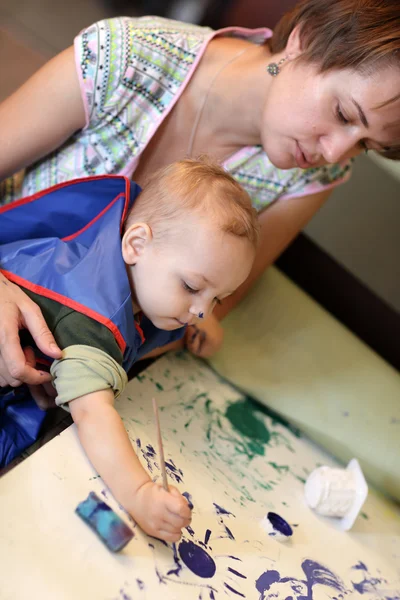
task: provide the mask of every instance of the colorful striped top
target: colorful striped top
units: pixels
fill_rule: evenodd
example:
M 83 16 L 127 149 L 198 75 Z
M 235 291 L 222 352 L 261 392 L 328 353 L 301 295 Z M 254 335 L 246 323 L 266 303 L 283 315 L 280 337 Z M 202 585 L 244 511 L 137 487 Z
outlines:
M 79 76 L 86 117 L 86 126 L 74 135 L 61 147 L 27 169 L 24 174 L 4 181 L 0 187 L 0 204 L 28 195 L 55 184 L 75 178 L 103 174 L 123 174 L 133 178 L 141 153 L 181 95 L 195 70 L 210 40 L 216 36 L 229 36 L 247 39 L 255 43 L 262 43 L 273 35 L 270 29 L 252 30 L 233 27 L 215 32 L 208 28 L 156 17 L 122 17 L 100 21 L 82 31 L 75 39 L 76 68 Z M 351 162 L 304 170 L 298 168 L 286 170 L 275 168 L 260 145 L 242 148 L 224 162 L 224 166 L 248 191 L 256 208 L 260 210 L 279 198 L 309 195 L 342 183 L 349 177 Z

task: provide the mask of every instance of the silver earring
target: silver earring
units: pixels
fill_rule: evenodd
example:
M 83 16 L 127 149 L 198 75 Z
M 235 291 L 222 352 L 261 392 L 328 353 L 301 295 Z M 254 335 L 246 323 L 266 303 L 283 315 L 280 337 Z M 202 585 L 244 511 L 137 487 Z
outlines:
M 273 62 L 268 64 L 266 69 L 269 74 L 274 77 L 278 75 L 279 74 L 281 70 L 280 65 L 287 60 L 287 57 L 283 57 L 278 63 Z

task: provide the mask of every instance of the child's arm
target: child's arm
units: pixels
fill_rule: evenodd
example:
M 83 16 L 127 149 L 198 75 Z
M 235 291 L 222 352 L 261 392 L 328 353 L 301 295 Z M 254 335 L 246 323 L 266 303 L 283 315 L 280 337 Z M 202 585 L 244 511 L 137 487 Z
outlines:
M 127 510 L 147 534 L 173 543 L 180 539 L 182 528 L 188 526 L 191 520 L 191 513 L 187 501 L 176 488 L 170 487 L 170 492 L 166 492 L 161 486 L 153 483 L 149 476 L 140 463 L 120 418 L 113 405 L 114 397 L 112 390 L 104 390 L 88 394 L 70 402 L 69 406 L 78 431 L 80 441 L 90 461 L 110 489 L 117 501 Z

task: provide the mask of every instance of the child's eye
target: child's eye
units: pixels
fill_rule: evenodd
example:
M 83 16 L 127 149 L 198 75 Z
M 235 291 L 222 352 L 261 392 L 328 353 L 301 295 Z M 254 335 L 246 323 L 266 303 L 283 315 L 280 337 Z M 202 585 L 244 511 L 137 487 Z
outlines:
M 215 303 L 218 304 L 222 304 L 222 301 L 219 299 L 215 297 L 214 300 Z
M 192 294 L 194 294 L 198 293 L 199 290 L 195 289 L 190 286 L 184 281 L 182 281 L 183 288 L 188 292 Z
M 341 106 L 337 106 L 336 113 L 337 117 L 340 122 L 344 124 L 348 124 L 349 122 L 349 121 L 344 115 L 340 107 Z

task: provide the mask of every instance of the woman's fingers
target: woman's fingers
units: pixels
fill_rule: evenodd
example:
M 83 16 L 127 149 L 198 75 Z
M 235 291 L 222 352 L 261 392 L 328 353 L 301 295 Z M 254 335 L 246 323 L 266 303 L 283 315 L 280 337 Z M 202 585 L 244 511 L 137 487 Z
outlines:
M 60 358 L 62 354 L 49 330 L 37 305 L 17 286 L 0 274 L 0 375 L 2 382 L 15 387 L 23 383 L 34 385 L 39 385 L 51 379 L 50 375 L 36 370 L 32 362 L 31 355 L 26 356 L 22 350 L 19 335 L 19 330 L 24 327 L 28 329 L 38 346 L 45 354 L 54 358 Z
M 24 307 L 21 310 L 24 322 L 31 335 L 39 349 L 46 355 L 56 359 L 62 357 L 62 352 L 58 346 L 45 321 L 39 308 L 32 301 L 32 306 Z

